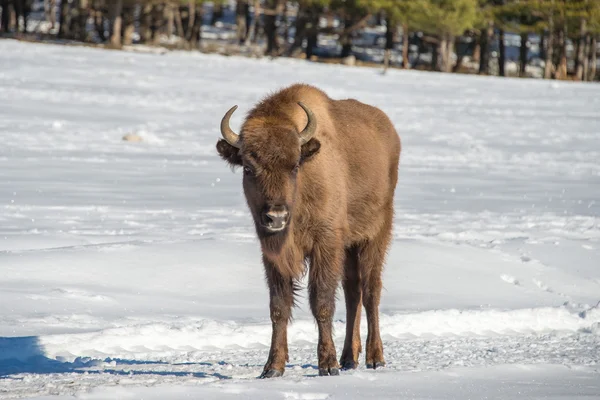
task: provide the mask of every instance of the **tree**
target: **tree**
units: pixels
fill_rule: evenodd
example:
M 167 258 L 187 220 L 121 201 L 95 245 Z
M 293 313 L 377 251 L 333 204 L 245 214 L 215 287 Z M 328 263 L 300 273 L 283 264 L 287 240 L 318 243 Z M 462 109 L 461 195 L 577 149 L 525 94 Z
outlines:
M 474 26 L 477 17 L 476 13 L 478 5 L 477 0 L 415 0 L 415 7 L 420 7 L 421 12 L 416 13 L 415 17 L 418 25 L 425 31 L 437 36 L 439 40 L 438 45 L 438 52 L 441 57 L 441 66 L 433 65 L 433 68 L 446 72 L 452 72 L 452 61 L 451 56 L 453 52 L 455 37 L 461 34 Z
M 478 73 L 487 75 L 489 71 L 490 51 L 494 33 L 494 13 L 496 2 L 496 0 L 480 0 L 475 23 L 474 26 L 479 32 L 478 42 L 479 50 L 479 66 Z
M 402 25 L 402 48 L 403 68 L 407 70 L 410 66 L 408 55 L 409 45 L 409 32 L 418 29 L 418 14 L 424 3 L 420 1 L 408 0 L 361 0 L 361 3 L 373 13 L 379 10 L 383 10 L 386 16 L 386 59 L 388 59 L 393 45 L 393 34 L 396 30 L 398 25 Z
M 330 6 L 332 10 L 336 11 L 343 21 L 343 28 L 339 34 L 339 41 L 342 47 L 340 56 L 343 58 L 347 57 L 351 54 L 352 42 L 352 37 L 355 32 L 362 27 L 370 16 L 368 9 L 362 0 L 332 0 Z
M 541 15 L 535 12 L 538 1 L 525 0 L 519 1 L 511 0 L 513 1 L 505 1 L 494 9 L 497 23 L 502 31 L 507 30 L 513 32 L 519 33 L 521 41 L 519 55 L 519 74 L 521 77 L 525 76 L 526 68 L 528 61 L 528 46 L 529 34 L 534 31 L 539 30 L 544 24 L 544 20 Z

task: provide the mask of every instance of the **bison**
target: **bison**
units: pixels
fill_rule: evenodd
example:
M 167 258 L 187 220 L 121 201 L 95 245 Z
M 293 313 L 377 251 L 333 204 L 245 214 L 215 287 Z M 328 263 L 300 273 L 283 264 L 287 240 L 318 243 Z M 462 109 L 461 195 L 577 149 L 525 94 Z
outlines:
M 269 355 L 261 377 L 266 378 L 282 376 L 288 358 L 287 329 L 299 281 L 307 272 L 310 307 L 318 326 L 318 361 L 319 375 L 339 375 L 339 369 L 356 369 L 362 348 L 360 337 L 360 314 L 363 303 L 367 314 L 366 368 L 377 368 L 385 365 L 379 326 L 379 305 L 382 286 L 382 271 L 392 232 L 395 191 L 401 147 L 400 139 L 390 119 L 379 109 L 352 99 L 335 100 L 319 89 L 305 84 L 296 84 L 278 91 L 259 102 L 248 114 L 238 135 L 231 129 L 229 121 L 237 106 L 230 109 L 221 120 L 221 137 L 216 146 L 219 156 L 233 167 L 243 166 L 243 189 L 261 246 L 265 273 L 270 295 L 270 316 L 272 323 L 272 337 Z M 346 331 L 344 347 L 338 364 L 332 334 L 332 324 L 335 308 L 335 293 L 341 280 L 344 292 L 346 305 Z

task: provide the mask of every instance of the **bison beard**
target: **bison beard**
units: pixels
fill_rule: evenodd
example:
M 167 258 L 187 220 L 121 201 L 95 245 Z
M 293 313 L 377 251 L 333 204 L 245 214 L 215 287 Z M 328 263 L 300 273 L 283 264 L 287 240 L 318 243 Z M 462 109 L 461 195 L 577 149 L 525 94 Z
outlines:
M 308 285 L 310 306 L 318 326 L 318 366 L 320 375 L 338 375 L 340 366 L 344 369 L 356 369 L 362 348 L 360 336 L 360 315 L 363 305 L 366 311 L 368 326 L 365 363 L 368 368 L 377 368 L 385 365 L 379 329 L 379 306 L 382 284 L 381 275 L 392 232 L 394 191 L 396 186 L 401 148 L 400 139 L 390 120 L 381 110 L 354 100 L 334 100 L 318 89 L 307 85 L 297 84 L 264 98 L 247 116 L 238 135 L 228 125 L 236 106 L 226 113 L 221 124 L 222 139 L 216 144 L 219 155 L 233 167 L 244 167 L 243 189 L 261 244 L 266 279 L 270 294 L 270 315 L 272 322 L 272 336 L 270 352 L 261 378 L 282 376 L 288 359 L 287 326 L 291 317 L 297 283 L 308 270 Z M 335 292 L 341 280 L 346 303 L 346 333 L 344 347 L 338 364 L 332 336 L 332 321 L 335 309 Z

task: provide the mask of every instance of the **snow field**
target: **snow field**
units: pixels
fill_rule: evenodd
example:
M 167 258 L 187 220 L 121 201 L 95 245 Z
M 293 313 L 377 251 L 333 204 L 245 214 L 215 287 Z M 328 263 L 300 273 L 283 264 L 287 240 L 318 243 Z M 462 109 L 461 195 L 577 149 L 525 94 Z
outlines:
M 291 60 L 253 60 L 176 52 L 159 55 L 29 44 L 0 40 L 0 360 L 0 399 L 59 395 L 86 398 L 304 398 L 600 398 L 600 221 L 600 88 L 596 85 L 394 71 L 382 77 L 377 70 L 313 64 Z M 269 91 L 300 81 L 317 85 L 336 98 L 353 97 L 382 108 L 396 124 L 403 141 L 393 243 L 385 270 L 380 320 L 387 368 L 373 372 L 360 368 L 333 380 L 316 377 L 316 329 L 303 294 L 290 329 L 290 362 L 282 380 L 256 381 L 267 356 L 271 328 L 259 249 L 241 190 L 241 173 L 230 171 L 214 152 L 221 116 L 234 103 L 240 106 L 231 123 L 238 127 L 246 110 Z M 335 323 L 335 341 L 339 353 L 343 342 L 345 306 L 340 292 Z M 142 136 L 142 143 L 127 143 L 120 139 L 129 132 Z

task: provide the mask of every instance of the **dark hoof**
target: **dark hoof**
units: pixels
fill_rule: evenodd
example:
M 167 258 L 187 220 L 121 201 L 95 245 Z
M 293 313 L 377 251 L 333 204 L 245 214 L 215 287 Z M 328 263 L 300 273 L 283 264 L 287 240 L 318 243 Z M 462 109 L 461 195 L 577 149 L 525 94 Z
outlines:
M 320 368 L 319 371 L 319 376 L 338 376 L 339 374 L 339 369 L 337 368 L 330 368 L 326 369 L 324 368 Z
M 283 371 L 280 371 L 271 369 L 265 371 L 261 374 L 260 379 L 270 378 L 274 378 L 283 376 Z
M 350 370 L 355 369 L 358 367 L 358 363 L 353 361 L 351 361 L 341 362 L 342 366 L 342 370 Z
M 375 364 L 371 363 L 367 363 L 366 366 L 367 369 L 376 369 L 380 368 L 385 367 L 386 363 L 382 361 L 380 362 L 376 362 Z

